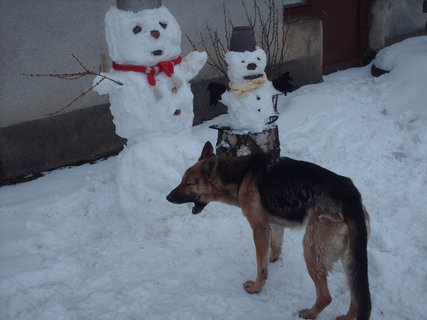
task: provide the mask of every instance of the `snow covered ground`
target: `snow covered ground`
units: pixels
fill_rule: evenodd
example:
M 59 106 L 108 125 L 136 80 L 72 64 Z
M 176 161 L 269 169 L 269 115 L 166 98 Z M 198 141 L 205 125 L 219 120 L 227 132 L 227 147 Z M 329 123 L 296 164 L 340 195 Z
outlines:
M 118 199 L 115 170 L 117 157 L 96 164 L 57 170 L 35 181 L 0 188 L 0 319 L 62 320 L 101 319 L 297 319 L 299 309 L 311 306 L 315 298 L 314 286 L 306 271 L 302 253 L 302 230 L 285 231 L 284 256 L 270 267 L 269 279 L 263 291 L 256 295 L 247 295 L 241 283 L 256 276 L 255 252 L 250 228 L 239 209 L 221 204 L 209 204 L 201 214 L 193 217 L 190 205 L 172 205 L 164 197 L 178 182 L 184 168 L 196 161 L 205 140 L 216 141 L 216 131 L 207 128 L 214 120 L 183 132 L 178 146 L 158 137 L 153 148 L 168 160 L 158 165 L 159 172 L 139 172 L 134 174 L 159 175 L 158 183 L 153 185 L 153 195 L 140 205 L 140 210 L 132 215 L 121 213 Z M 278 122 L 283 155 L 314 162 L 343 175 L 351 177 L 361 192 L 371 217 L 372 233 L 368 246 L 370 284 L 373 303 L 372 319 L 425 319 L 427 292 L 427 51 L 422 51 L 417 58 L 402 62 L 389 73 L 377 78 L 370 76 L 369 67 L 351 69 L 326 76 L 323 83 L 306 86 L 281 99 L 281 116 Z M 330 289 L 334 302 L 319 315 L 320 320 L 332 319 L 348 310 L 349 297 L 341 265 L 337 264 L 330 276 Z

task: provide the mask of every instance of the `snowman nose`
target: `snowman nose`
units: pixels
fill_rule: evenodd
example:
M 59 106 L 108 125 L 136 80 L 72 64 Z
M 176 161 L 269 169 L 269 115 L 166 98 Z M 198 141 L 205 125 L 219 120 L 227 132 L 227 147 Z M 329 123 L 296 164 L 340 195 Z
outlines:
M 247 65 L 247 70 L 255 70 L 257 67 L 258 66 L 254 63 L 251 63 Z
M 157 39 L 160 37 L 160 32 L 156 30 L 152 30 L 151 33 L 152 36 Z

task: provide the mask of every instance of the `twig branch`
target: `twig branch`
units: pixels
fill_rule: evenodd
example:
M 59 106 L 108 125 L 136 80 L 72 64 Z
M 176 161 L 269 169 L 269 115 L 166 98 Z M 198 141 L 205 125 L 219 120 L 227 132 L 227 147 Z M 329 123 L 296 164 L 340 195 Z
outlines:
M 91 91 L 103 81 L 107 78 L 102 78 L 98 81 L 91 87 L 74 99 L 68 104 L 62 108 L 58 110 L 51 113 L 46 114 L 45 116 L 51 116 L 59 113 L 65 110 L 69 107 L 75 102 L 79 99 L 86 95 L 87 93 Z
M 63 111 L 70 107 L 74 103 L 81 98 L 91 91 L 103 81 L 105 80 L 109 80 L 121 86 L 123 83 L 119 81 L 113 79 L 101 73 L 101 71 L 97 72 L 92 71 L 87 68 L 73 53 L 72 56 L 78 63 L 84 71 L 75 73 L 65 73 L 59 74 L 61 73 L 51 74 L 30 74 L 22 73 L 22 75 L 33 77 L 49 77 L 56 78 L 64 80 L 76 80 L 82 78 L 86 76 L 98 76 L 102 78 L 98 81 L 91 87 L 75 98 L 68 104 L 62 108 L 58 110 L 45 115 L 48 116 L 54 115 Z
M 280 12 L 274 0 L 253 0 L 252 9 L 252 15 L 244 0 L 241 0 L 241 5 L 248 23 L 256 39 L 259 46 L 266 52 L 268 62 L 266 68 L 267 76 L 272 76 L 273 70 L 275 65 L 282 65 L 285 61 L 288 48 L 287 44 L 288 26 L 282 26 L 279 12 Z M 200 33 L 201 47 L 207 52 L 208 58 L 207 64 L 220 74 L 227 77 L 227 66 L 224 60 L 224 54 L 228 51 L 233 27 L 233 23 L 230 17 L 230 13 L 226 6 L 226 1 L 223 2 L 225 43 L 219 36 L 218 30 L 212 30 L 206 21 L 206 28 L 208 40 L 207 42 L 201 31 Z M 198 50 L 194 43 L 187 34 L 186 36 L 194 50 Z

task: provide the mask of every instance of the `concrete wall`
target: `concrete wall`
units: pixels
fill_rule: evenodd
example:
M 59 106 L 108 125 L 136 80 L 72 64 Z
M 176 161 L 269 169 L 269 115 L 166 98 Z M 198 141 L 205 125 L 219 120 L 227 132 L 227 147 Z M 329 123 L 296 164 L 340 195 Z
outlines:
M 26 77 L 21 73 L 69 73 L 81 71 L 80 67 L 70 54 L 75 54 L 88 68 L 95 70 L 108 70 L 111 64 L 104 36 L 104 16 L 109 7 L 115 4 L 115 0 L 36 0 L 0 0 L 0 180 L 0 184 L 13 181 L 24 176 L 64 165 L 74 164 L 119 152 L 124 141 L 115 135 L 108 108 L 108 97 L 90 92 L 63 113 L 49 117 L 45 115 L 63 107 L 92 85 L 92 76 L 75 81 L 67 81 L 50 78 Z M 294 78 L 296 87 L 322 80 L 322 29 L 320 19 L 308 19 L 290 23 L 287 37 L 288 49 L 285 63 L 280 70 L 289 70 Z M 396 37 L 423 30 L 426 14 L 422 13 L 420 0 L 376 0 L 372 10 L 372 28 L 370 36 L 371 47 L 377 51 Z M 188 35 L 201 49 L 200 32 L 207 38 L 206 24 L 223 35 L 224 31 L 223 0 L 162 0 L 175 16 L 184 34 Z M 209 103 L 206 87 L 210 80 L 219 76 L 206 66 L 193 84 L 195 96 L 195 124 L 225 111 L 224 107 L 213 108 Z M 240 0 L 228 0 L 226 5 L 234 25 L 248 25 Z M 193 50 L 184 35 L 182 42 L 183 55 Z M 274 0 L 281 14 L 281 0 Z M 249 9 L 254 0 L 244 0 Z
M 68 81 L 49 78 L 24 77 L 22 73 L 48 74 L 53 73 L 70 73 L 82 70 L 70 54 L 75 54 L 86 66 L 95 71 L 99 69 L 108 70 L 110 65 L 104 34 L 104 16 L 109 7 L 115 4 L 115 0 L 63 0 L 59 1 L 45 0 L 0 0 L 0 44 L 2 52 L 0 56 L 0 128 L 42 118 L 66 105 L 91 85 L 93 77 L 88 77 L 75 81 Z M 200 47 L 200 31 L 206 35 L 206 23 L 223 34 L 223 2 L 207 0 L 165 0 L 163 2 L 175 16 L 183 31 Z M 67 112 L 108 102 L 107 96 L 99 97 L 95 92 L 91 92 L 64 111 Z M 240 1 L 235 0 L 226 2 L 230 17 L 236 25 L 247 24 Z M 198 79 L 211 78 L 217 76 L 207 67 Z M 182 49 L 184 55 L 193 49 L 183 35 Z M 245 0 L 250 9 L 253 0 Z M 280 8 L 281 0 L 275 0 Z
M 427 17 L 427 13 L 423 13 L 422 9 L 423 1 L 421 0 L 375 0 L 372 5 L 371 10 L 372 20 L 369 38 L 369 43 L 370 47 L 373 51 L 377 51 L 390 44 L 412 35 L 425 34 L 426 30 L 425 29 Z
M 0 5 L 0 45 L 1 49 L 0 62 L 0 128 L 32 120 L 44 118 L 46 114 L 57 110 L 66 105 L 85 90 L 91 86 L 92 76 L 76 81 L 68 81 L 49 78 L 34 78 L 24 76 L 20 73 L 37 73 L 42 74 L 80 72 L 81 68 L 71 55 L 73 53 L 90 68 L 97 70 L 100 64 L 106 64 L 106 45 L 104 40 L 103 21 L 105 12 L 116 1 L 112 0 L 95 1 L 79 0 L 66 1 L 38 0 L 1 0 Z M 107 97 L 101 97 L 92 92 L 72 106 L 68 111 L 74 110 L 108 102 Z

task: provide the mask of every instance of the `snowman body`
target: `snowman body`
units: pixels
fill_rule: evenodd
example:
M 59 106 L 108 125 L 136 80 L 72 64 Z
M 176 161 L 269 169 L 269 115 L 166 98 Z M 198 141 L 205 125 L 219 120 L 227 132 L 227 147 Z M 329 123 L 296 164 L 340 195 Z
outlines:
M 265 52 L 258 47 L 253 51 L 238 52 L 230 51 L 225 54 L 225 60 L 228 66 L 227 73 L 229 80 L 230 90 L 225 92 L 221 97 L 221 102 L 225 104 L 228 108 L 228 115 L 225 119 L 223 125 L 235 129 L 239 129 L 251 131 L 261 131 L 266 128 L 271 121 L 271 117 L 276 115 L 273 105 L 273 97 L 280 92 L 275 89 L 264 73 L 267 58 Z
M 165 6 L 155 9 L 148 9 L 137 12 L 131 12 L 123 11 L 113 7 L 108 11 L 105 18 L 106 36 L 110 56 L 113 61 L 113 69 L 103 75 L 122 83 L 122 86 L 109 80 L 103 80 L 93 89 L 100 94 L 110 94 L 111 110 L 118 135 L 128 140 L 128 145 L 141 141 L 151 134 L 156 133 L 168 134 L 172 135 L 184 129 L 192 126 L 193 112 L 193 95 L 188 81 L 195 77 L 206 62 L 207 58 L 206 53 L 193 52 L 181 59 L 181 31 L 179 25 Z M 102 78 L 96 77 L 93 83 L 98 83 Z M 165 69 L 158 66 L 165 63 Z M 131 69 L 123 70 L 126 66 Z

